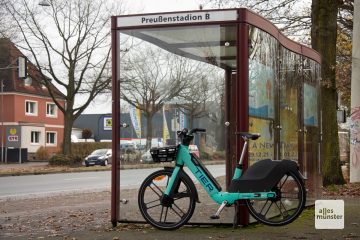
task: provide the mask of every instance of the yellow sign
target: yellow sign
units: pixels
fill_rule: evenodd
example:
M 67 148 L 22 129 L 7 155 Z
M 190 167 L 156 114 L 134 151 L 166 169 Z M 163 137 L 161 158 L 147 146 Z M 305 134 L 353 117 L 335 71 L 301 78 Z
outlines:
M 104 124 L 108 127 L 111 127 L 112 125 L 112 119 L 106 119 L 106 124 Z
M 12 135 L 16 135 L 17 132 L 15 128 L 10 128 L 9 132 L 11 136 Z

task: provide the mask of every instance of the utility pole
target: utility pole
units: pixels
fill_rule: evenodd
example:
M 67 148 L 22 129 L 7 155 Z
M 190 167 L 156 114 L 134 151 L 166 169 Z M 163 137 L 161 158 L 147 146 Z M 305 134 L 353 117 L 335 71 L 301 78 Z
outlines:
M 351 111 L 350 140 L 350 182 L 360 182 L 360 94 L 359 96 L 360 88 L 360 1 L 354 1 L 353 33 L 352 60 L 352 67 L 351 90 Z

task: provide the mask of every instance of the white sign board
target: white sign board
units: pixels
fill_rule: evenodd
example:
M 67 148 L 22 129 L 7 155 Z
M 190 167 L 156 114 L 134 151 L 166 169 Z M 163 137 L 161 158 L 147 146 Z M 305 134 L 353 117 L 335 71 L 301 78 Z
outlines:
M 104 124 L 102 125 L 104 125 L 103 129 L 106 130 L 112 130 L 112 117 L 104 117 L 103 120 L 104 120 Z
M 27 76 L 27 61 L 25 57 L 19 57 L 18 60 L 18 77 L 21 78 L 26 78 Z
M 344 229 L 344 201 L 342 200 L 316 200 L 315 203 L 315 228 L 318 229 Z
M 237 20 L 237 10 L 229 10 L 225 11 L 223 10 L 221 11 L 195 12 L 170 13 L 156 14 L 147 15 L 125 16 L 119 16 L 117 19 L 117 27 L 145 26 L 154 25 L 163 25 L 178 24 L 195 23 L 216 22 L 229 21 L 233 21 Z

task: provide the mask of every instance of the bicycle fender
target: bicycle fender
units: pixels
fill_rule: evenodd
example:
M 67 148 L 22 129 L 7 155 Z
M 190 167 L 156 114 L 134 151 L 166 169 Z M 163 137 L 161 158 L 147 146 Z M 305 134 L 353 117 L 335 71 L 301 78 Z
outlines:
M 229 188 L 229 192 L 265 192 L 269 191 L 278 183 L 285 173 L 290 171 L 297 175 L 303 182 L 304 179 L 299 172 L 298 164 L 294 161 L 290 160 L 274 160 L 266 159 L 257 162 L 250 166 L 240 178 L 232 180 Z
M 188 183 L 191 190 L 195 195 L 196 202 L 199 203 L 200 203 L 197 190 L 193 182 L 186 172 L 181 168 L 179 172 L 178 178 L 179 180 L 179 177 L 182 178 L 183 181 Z M 172 172 L 174 169 L 174 167 L 164 167 L 164 169 Z M 173 189 L 176 189 L 176 187 L 179 187 L 180 182 L 177 180 L 174 185 L 175 186 L 177 186 Z

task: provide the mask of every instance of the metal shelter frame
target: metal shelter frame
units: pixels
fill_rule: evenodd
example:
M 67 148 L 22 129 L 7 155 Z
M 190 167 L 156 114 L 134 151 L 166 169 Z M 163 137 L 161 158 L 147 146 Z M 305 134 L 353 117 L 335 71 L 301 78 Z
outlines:
M 132 30 L 156 28 L 160 29 L 170 27 L 174 29 L 185 26 L 207 26 L 216 24 L 222 26 L 230 24 L 236 26 L 236 32 L 237 40 L 233 43 L 236 47 L 235 57 L 236 67 L 232 67 L 226 64 L 220 65 L 225 71 L 225 121 L 230 123 L 225 131 L 226 147 L 226 185 L 228 186 L 237 162 L 240 156 L 242 147 L 244 143 L 240 136 L 233 134 L 235 132 L 245 132 L 249 131 L 249 62 L 248 58 L 249 54 L 249 27 L 254 26 L 269 34 L 277 40 L 278 44 L 294 53 L 304 56 L 318 63 L 321 61 L 320 55 L 312 49 L 295 42 L 286 37 L 270 22 L 256 13 L 244 8 L 237 9 L 209 10 L 182 12 L 158 13 L 116 16 L 111 17 L 112 45 L 112 116 L 113 120 L 112 131 L 112 143 L 113 157 L 112 161 L 111 212 L 111 222 L 115 225 L 120 221 L 119 216 L 119 205 L 121 201 L 120 192 L 120 129 L 121 125 L 120 116 L 120 56 L 119 57 L 120 45 L 119 36 L 118 32 L 122 30 Z M 186 47 L 186 42 L 180 46 L 168 44 L 155 38 L 144 35 L 136 35 L 141 39 L 152 43 L 166 50 L 181 55 L 185 54 L 181 51 L 181 47 Z M 247 225 L 249 216 L 245 207 L 240 207 L 238 218 L 238 223 Z M 205 60 L 194 55 L 188 54 L 184 56 L 197 60 L 203 61 Z M 244 163 L 245 170 L 248 165 L 247 157 L 246 155 Z M 201 20 L 192 16 L 205 16 Z M 302 158 L 301 152 L 299 152 L 299 159 Z M 169 20 L 162 20 L 169 17 Z

